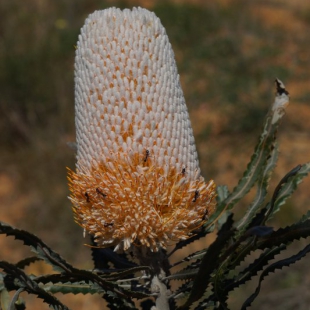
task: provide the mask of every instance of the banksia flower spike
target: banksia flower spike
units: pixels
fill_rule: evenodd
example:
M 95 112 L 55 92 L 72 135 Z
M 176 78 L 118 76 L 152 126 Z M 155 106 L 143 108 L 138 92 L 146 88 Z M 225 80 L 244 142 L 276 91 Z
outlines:
M 113 246 L 117 249 L 127 250 L 132 246 L 143 246 L 156 251 L 191 235 L 193 231 L 203 225 L 214 208 L 215 185 L 213 181 L 205 182 L 200 172 L 193 134 L 178 75 L 173 52 L 166 33 L 158 18 L 153 13 L 141 8 L 123 10 L 111 8 L 103 11 L 96 11 L 88 17 L 81 31 L 77 45 L 75 64 L 75 98 L 77 153 L 76 172 L 69 171 L 69 180 L 75 220 L 89 233 L 94 236 L 98 246 Z

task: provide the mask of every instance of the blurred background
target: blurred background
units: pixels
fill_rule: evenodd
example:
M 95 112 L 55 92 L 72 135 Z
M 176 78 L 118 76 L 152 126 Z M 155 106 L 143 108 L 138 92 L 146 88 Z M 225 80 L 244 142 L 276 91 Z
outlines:
M 264 117 L 274 99 L 274 80 L 277 76 L 284 82 L 290 94 L 291 102 L 279 131 L 280 151 L 279 161 L 271 182 L 271 191 L 290 168 L 310 160 L 310 3 L 303 0 L 219 0 L 207 1 L 201 0 L 165 1 L 147 0 L 143 1 L 65 0 L 58 1 L 46 0 L 6 0 L 0 2 L 0 220 L 34 233 L 71 263 L 80 268 L 92 268 L 89 248 L 85 247 L 81 229 L 73 221 L 66 176 L 66 167 L 75 168 L 75 153 L 66 144 L 75 140 L 74 115 L 74 56 L 77 37 L 86 17 L 94 11 L 113 6 L 122 8 L 140 5 L 155 12 L 166 29 L 174 50 L 183 89 L 193 125 L 203 173 L 207 179 L 213 178 L 217 184 L 227 184 L 230 190 L 235 186 L 247 165 L 260 132 Z M 305 257 L 302 261 L 273 275 L 263 283 L 262 292 L 251 309 L 310 309 L 310 257 Z M 299 219 L 310 207 L 309 177 L 272 221 L 275 228 L 288 225 Z M 16 262 L 31 252 L 20 243 L 0 235 L 0 259 Z M 72 309 L 104 309 L 102 300 L 95 296 L 56 296 Z M 231 309 L 239 309 L 242 302 L 254 289 L 258 279 L 254 279 L 254 284 L 242 287 L 231 294 Z M 41 301 L 24 294 L 30 309 L 49 309 Z M 34 273 L 50 272 L 44 264 L 35 264 L 30 271 Z M 239 217 L 246 207 L 249 199 L 245 199 L 239 206 Z M 295 251 L 309 240 L 303 240 L 298 244 L 293 244 L 291 249 Z

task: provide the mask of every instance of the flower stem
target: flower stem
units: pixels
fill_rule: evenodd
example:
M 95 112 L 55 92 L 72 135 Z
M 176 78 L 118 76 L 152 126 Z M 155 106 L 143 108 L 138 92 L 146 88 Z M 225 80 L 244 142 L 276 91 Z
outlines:
M 151 310 L 169 310 L 169 304 L 168 300 L 170 293 L 165 283 L 161 281 L 162 277 L 162 273 L 161 275 L 155 275 L 152 280 L 151 287 L 151 292 L 157 294 L 156 302 L 156 306 L 151 308 L 153 309 Z

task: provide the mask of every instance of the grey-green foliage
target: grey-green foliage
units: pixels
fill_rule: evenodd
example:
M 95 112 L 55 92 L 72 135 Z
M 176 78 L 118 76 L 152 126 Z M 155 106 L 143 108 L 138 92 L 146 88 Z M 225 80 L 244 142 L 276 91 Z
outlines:
M 259 293 L 263 280 L 273 271 L 287 267 L 304 257 L 310 250 L 310 245 L 305 246 L 298 253 L 274 262 L 276 255 L 288 248 L 293 241 L 310 236 L 310 212 L 306 213 L 299 221 L 286 227 L 275 230 L 267 225 L 271 217 L 275 216 L 310 170 L 310 163 L 298 165 L 285 175 L 273 192 L 269 202 L 267 196 L 269 181 L 278 157 L 278 146 L 276 140 L 276 134 L 288 100 L 288 94 L 281 82 L 276 79 L 277 93 L 275 101 L 267 115 L 260 138 L 244 174 L 234 189 L 230 193 L 225 186 L 219 186 L 216 211 L 212 214 L 207 223 L 186 240 L 179 241 L 170 253 L 161 250 L 149 266 L 140 266 L 132 253 L 118 255 L 110 249 L 92 249 L 95 267 L 93 271 L 82 270 L 74 267 L 37 237 L 28 232 L 14 228 L 7 224 L 0 222 L 0 232 L 23 241 L 26 246 L 30 246 L 35 255 L 14 264 L 0 260 L 0 275 L 1 305 L 2 309 L 24 309 L 24 304 L 18 296 L 23 291 L 36 295 L 55 309 L 66 309 L 68 308 L 52 295 L 60 292 L 64 294 L 101 294 L 106 301 L 110 309 L 136 309 L 139 302 L 142 309 L 150 309 L 157 298 L 156 290 L 151 286 L 152 280 L 160 274 L 160 281 L 169 287 L 172 281 L 184 281 L 177 289 L 166 296 L 169 309 L 229 309 L 228 299 L 230 292 L 259 275 L 257 289 L 243 302 L 242 309 L 247 309 L 255 300 Z M 205 236 L 217 229 L 217 237 L 212 244 L 193 253 L 171 265 L 169 261 L 171 256 L 193 242 Z M 23 268 L 41 259 L 51 265 L 56 273 L 37 276 L 26 274 Z M 256 194 L 240 221 L 234 222 L 234 210 L 238 207 L 238 203 L 255 186 Z M 260 250 L 260 254 L 253 260 L 251 254 Z M 13 298 L 7 293 L 15 290 Z M 111 262 L 115 268 L 111 268 Z

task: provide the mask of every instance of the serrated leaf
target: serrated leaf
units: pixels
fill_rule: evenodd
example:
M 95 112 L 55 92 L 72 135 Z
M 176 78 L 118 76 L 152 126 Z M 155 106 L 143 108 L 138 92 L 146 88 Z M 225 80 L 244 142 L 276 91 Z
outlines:
M 56 273 L 58 274 L 51 274 L 40 276 L 35 277 L 33 280 L 40 285 L 42 284 L 44 285 L 49 283 L 53 283 L 55 284 L 60 283 L 75 282 L 79 282 L 74 279 L 70 274 L 60 274 Z M 84 280 L 87 281 L 89 280 Z M 82 279 L 81 281 L 83 281 Z
M 55 309 L 60 310 L 68 310 L 68 308 L 64 305 L 56 298 L 43 290 L 43 289 L 39 287 L 37 283 L 28 276 L 20 269 L 14 265 L 4 261 L 0 261 L 0 268 L 2 268 L 7 275 L 4 279 L 4 284 L 8 290 L 16 290 L 23 289 L 29 293 L 37 295 L 39 299 L 40 297 L 43 301 L 51 306 Z
M 177 291 L 174 292 L 173 297 L 175 299 L 185 298 L 185 297 L 189 296 L 190 291 L 192 287 L 193 281 L 187 281 L 179 287 Z
M 147 295 L 141 292 L 135 291 L 125 290 L 123 289 L 118 285 L 112 282 L 106 280 L 101 277 L 95 273 L 84 270 L 80 270 L 76 269 L 70 274 L 72 276 L 71 277 L 77 281 L 89 281 L 93 282 L 97 284 L 105 291 L 112 291 L 117 295 L 121 297 L 135 298 L 140 299 L 140 298 L 144 298 L 149 295 Z
M 177 243 L 174 248 L 168 255 L 167 257 L 169 257 L 178 250 L 179 250 L 195 241 L 199 240 L 199 239 L 204 237 L 210 232 L 206 230 L 205 231 L 204 227 L 200 227 L 202 228 L 198 231 L 194 232 L 195 234 L 187 239 L 186 240 L 182 240 Z
M 184 280 L 193 279 L 197 274 L 199 269 L 197 268 L 195 269 L 187 269 L 179 271 L 166 277 L 165 280 Z
M 38 255 L 38 257 L 42 259 L 51 265 L 56 271 L 65 272 L 69 272 L 74 268 L 70 264 L 65 261 L 60 255 L 52 250 L 40 239 L 36 236 L 26 231 L 15 228 L 6 223 L 0 222 L 0 233 L 9 236 L 14 236 L 15 239 L 23 241 L 25 245 L 30 246 L 33 251 Z
M 258 285 L 254 293 L 246 300 L 242 306 L 241 310 L 244 310 L 248 308 L 252 303 L 258 295 L 260 291 L 262 281 L 272 272 L 273 272 L 278 269 L 282 269 L 283 267 L 287 267 L 303 258 L 306 254 L 310 252 L 310 245 L 307 245 L 304 249 L 297 253 L 297 254 L 285 259 L 276 262 L 272 264 L 265 269 L 260 276 Z
M 211 244 L 202 260 L 200 265 L 199 270 L 194 280 L 192 288 L 189 296 L 187 300 L 179 309 L 187 309 L 196 301 L 200 299 L 203 295 L 209 284 L 209 280 L 211 275 L 214 270 L 218 268 L 218 264 L 220 263 L 219 258 L 221 252 L 226 245 L 228 240 L 233 236 L 234 232 L 231 230 L 233 225 L 232 215 L 231 215 L 218 233 L 217 239 Z
M 279 247 L 275 247 L 272 249 L 268 249 L 266 250 L 256 259 L 247 267 L 238 274 L 232 279 L 229 279 L 225 281 L 224 285 L 227 292 L 228 293 L 233 290 L 244 284 L 250 280 L 260 272 L 268 263 L 271 260 L 282 251 L 286 249 L 286 245 L 280 245 Z
M 67 274 L 63 273 L 64 274 L 56 274 L 37 277 L 35 280 L 39 283 L 45 284 L 49 282 L 55 283 L 78 282 L 83 282 L 91 284 L 97 284 L 100 290 L 105 292 L 110 291 L 114 291 L 117 296 L 123 297 L 127 296 L 139 299 L 144 298 L 150 296 L 142 292 L 136 291 L 126 290 L 120 287 L 120 286 L 113 282 L 108 281 L 100 276 L 96 273 L 85 270 L 74 269 L 71 273 Z
M 206 299 L 204 299 L 200 302 L 199 302 L 198 306 L 193 309 L 196 310 L 201 310 L 210 309 L 214 309 L 214 308 L 216 305 L 217 304 L 213 301 L 209 301 L 207 297 Z
M 280 246 L 273 249 L 269 249 L 262 253 L 259 258 L 258 258 L 251 264 L 242 271 L 236 275 L 232 278 L 224 280 L 223 278 L 219 283 L 214 283 L 213 288 L 213 294 L 203 299 L 195 309 L 196 310 L 201 310 L 206 309 L 205 307 L 209 304 L 216 304 L 221 300 L 222 305 L 225 305 L 228 294 L 235 289 L 249 281 L 261 271 L 268 263 L 271 260 L 278 254 L 286 248 L 285 244 Z M 221 285 L 220 292 L 220 297 L 219 294 L 218 289 L 215 285 Z M 218 309 L 226 309 L 224 307 Z
M 255 197 L 253 201 L 248 208 L 246 214 L 242 218 L 237 224 L 237 228 L 240 233 L 247 229 L 247 227 L 251 221 L 256 215 L 257 211 L 261 208 L 264 201 L 266 197 L 268 191 L 268 187 L 271 173 L 275 167 L 278 157 L 278 146 L 275 142 L 275 146 L 271 154 L 271 155 L 266 164 L 266 166 L 262 174 L 259 176 L 257 184 L 257 189 Z
M 281 228 L 273 232 L 265 238 L 261 238 L 261 239 L 257 241 L 257 249 L 260 249 L 271 248 L 275 246 L 278 246 L 282 244 L 287 244 L 295 240 L 298 240 L 302 238 L 306 238 L 310 236 L 310 219 L 307 219 L 307 220 L 288 226 L 284 228 Z
M 212 292 L 212 286 L 211 284 L 211 289 L 204 294 L 204 295 L 198 303 L 198 305 L 193 309 L 196 310 L 212 309 L 216 309 L 215 308 L 218 303 L 216 302 L 214 302 L 214 298 L 211 298 L 215 295 Z
M 187 262 L 191 260 L 198 260 L 202 259 L 206 252 L 206 249 L 202 249 L 204 250 L 199 250 L 189 255 L 185 258 L 173 264 L 172 267 L 174 267 L 184 262 Z
M 265 237 L 269 235 L 273 232 L 273 228 L 272 227 L 262 226 L 255 226 L 246 231 L 245 236 L 250 236 Z
M 118 286 L 101 278 L 95 274 L 84 270 L 80 270 L 73 267 L 69 264 L 55 252 L 48 247 L 44 242 L 34 235 L 26 231 L 20 230 L 2 222 L 0 222 L 0 233 L 3 233 L 9 236 L 13 236 L 17 239 L 23 241 L 25 245 L 31 246 L 31 247 L 39 257 L 43 259 L 50 264 L 51 264 L 56 271 L 60 271 L 67 274 L 71 276 L 74 281 L 87 280 L 93 281 L 99 285 L 103 290 L 114 289 L 120 295 L 122 295 L 121 290 Z M 144 295 L 141 297 L 142 293 L 138 292 L 132 292 L 133 297 L 139 298 L 144 298 Z
M 226 261 L 227 265 L 223 265 L 224 269 L 230 270 L 234 270 L 238 264 L 245 259 L 245 257 L 251 253 L 252 251 L 256 250 L 256 242 L 258 238 L 262 238 L 269 235 L 273 232 L 273 228 L 264 226 L 255 226 L 252 227 L 242 235 L 229 246 L 223 254 L 223 257 L 227 259 Z M 233 239 L 236 239 L 237 231 Z M 247 243 L 245 245 L 244 242 L 248 239 Z
M 29 257 L 22 260 L 15 264 L 17 268 L 23 269 L 31 264 L 42 260 L 41 258 L 34 256 L 30 257 Z
M 142 271 L 147 272 L 151 272 L 151 268 L 148 266 L 136 266 L 138 267 L 129 268 L 125 270 L 123 270 L 106 275 L 104 276 L 109 280 L 113 280 L 122 279 L 127 276 Z M 102 273 L 98 273 L 99 275 Z
M 98 285 L 94 283 L 89 284 L 84 282 L 77 282 L 55 283 L 51 283 L 45 284 L 41 286 L 44 290 L 53 294 L 57 293 L 68 294 L 75 294 L 73 295 L 82 294 L 95 294 L 102 293 L 103 291 Z
M 264 219 L 268 208 L 268 204 L 267 207 L 262 208 L 251 220 L 249 224 L 248 224 L 246 228 L 247 230 L 253 227 L 263 225 Z

